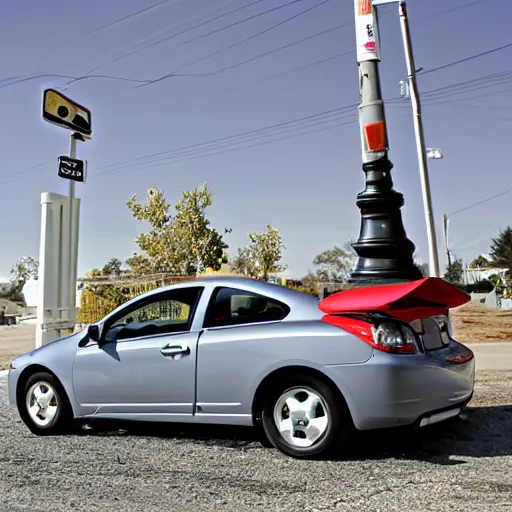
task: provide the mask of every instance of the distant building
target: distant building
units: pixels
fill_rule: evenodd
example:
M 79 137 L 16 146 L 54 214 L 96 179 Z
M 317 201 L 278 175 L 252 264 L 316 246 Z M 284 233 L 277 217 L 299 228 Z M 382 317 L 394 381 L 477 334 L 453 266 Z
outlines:
M 500 277 L 503 285 L 507 284 L 506 283 L 506 275 L 508 272 L 508 268 L 493 268 L 488 267 L 484 268 L 465 268 L 462 276 L 463 284 L 468 285 L 474 284 L 480 281 L 487 280 L 492 276 L 496 275 Z

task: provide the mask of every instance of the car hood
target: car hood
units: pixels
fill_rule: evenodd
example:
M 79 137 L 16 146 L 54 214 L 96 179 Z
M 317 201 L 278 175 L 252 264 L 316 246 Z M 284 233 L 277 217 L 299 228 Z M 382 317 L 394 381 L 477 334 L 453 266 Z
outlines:
M 470 300 L 470 296 L 452 285 L 439 278 L 425 278 L 420 280 L 405 283 L 375 286 L 346 290 L 331 295 L 319 303 L 319 309 L 326 314 L 338 314 L 354 312 L 382 312 L 406 321 L 410 321 L 440 314 L 447 314 L 449 309 L 463 305 Z

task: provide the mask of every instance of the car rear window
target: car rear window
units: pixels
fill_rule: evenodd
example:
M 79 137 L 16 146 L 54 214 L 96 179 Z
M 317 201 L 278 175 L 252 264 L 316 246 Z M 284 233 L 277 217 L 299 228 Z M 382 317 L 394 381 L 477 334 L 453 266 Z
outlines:
M 244 290 L 225 287 L 220 287 L 215 290 L 210 303 L 206 317 L 204 327 L 214 327 L 229 326 L 262 322 L 279 321 L 285 318 L 290 311 L 290 307 L 279 301 L 268 297 Z

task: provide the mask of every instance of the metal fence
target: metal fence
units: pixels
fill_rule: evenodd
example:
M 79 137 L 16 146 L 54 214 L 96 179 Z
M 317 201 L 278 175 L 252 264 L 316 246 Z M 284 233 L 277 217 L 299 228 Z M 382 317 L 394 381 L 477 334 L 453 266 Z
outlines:
M 133 298 L 149 291 L 175 283 L 195 279 L 195 276 L 172 276 L 158 275 L 156 276 L 143 276 L 139 278 L 99 279 L 88 279 L 82 280 L 82 288 L 80 296 L 80 304 L 77 310 L 77 321 L 79 328 L 86 324 L 97 322 L 122 304 Z

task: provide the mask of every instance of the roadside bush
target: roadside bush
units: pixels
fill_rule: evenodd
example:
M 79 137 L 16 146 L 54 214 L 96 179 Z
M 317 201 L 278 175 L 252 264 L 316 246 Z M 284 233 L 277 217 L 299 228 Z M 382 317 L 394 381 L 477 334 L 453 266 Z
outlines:
M 294 286 L 289 288 L 291 289 L 314 296 L 315 298 L 319 298 L 319 294 L 317 288 L 313 286 L 306 286 L 302 285 L 304 286 Z
M 489 280 L 482 280 L 473 284 L 465 285 L 458 285 L 459 288 L 467 293 L 488 293 L 492 291 L 495 287 L 493 283 Z

